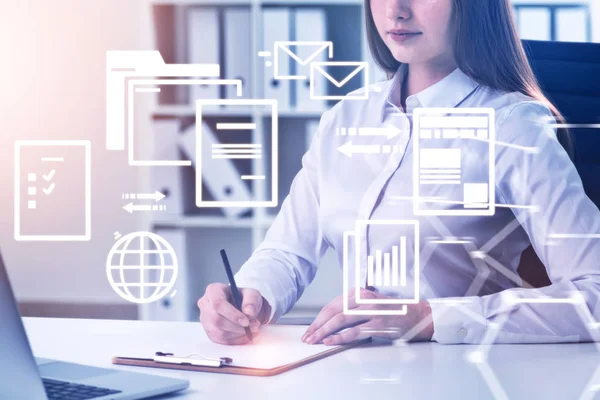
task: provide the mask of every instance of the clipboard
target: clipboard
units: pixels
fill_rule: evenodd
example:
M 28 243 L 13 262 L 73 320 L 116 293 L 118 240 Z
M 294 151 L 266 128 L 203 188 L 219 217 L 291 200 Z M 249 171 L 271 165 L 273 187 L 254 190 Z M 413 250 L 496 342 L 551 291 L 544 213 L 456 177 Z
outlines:
M 170 353 L 157 352 L 153 358 L 113 357 L 112 364 L 119 365 L 133 366 L 168 369 L 228 374 L 265 377 L 277 375 L 324 358 L 328 357 L 346 350 L 371 342 L 370 337 L 344 345 L 337 346 L 327 350 L 291 363 L 268 369 L 247 367 L 230 365 L 234 360 L 226 357 L 216 359 L 203 356 L 197 353 L 188 355 L 183 357 L 178 357 Z

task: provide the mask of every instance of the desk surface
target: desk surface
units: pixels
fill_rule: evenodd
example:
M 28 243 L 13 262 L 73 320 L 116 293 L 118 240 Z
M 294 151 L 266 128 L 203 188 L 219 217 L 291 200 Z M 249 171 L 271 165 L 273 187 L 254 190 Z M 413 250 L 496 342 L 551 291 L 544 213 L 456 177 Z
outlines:
M 471 362 L 473 352 L 481 348 L 468 345 L 442 345 L 435 343 L 422 343 L 391 345 L 375 345 L 371 347 L 352 349 L 274 377 L 250 377 L 205 373 L 115 366 L 111 364 L 111 356 L 126 356 L 133 353 L 152 354 L 156 351 L 168 351 L 194 341 L 195 336 L 202 326 L 198 323 L 24 318 L 28 335 L 36 356 L 92 365 L 190 379 L 190 389 L 176 396 L 167 396 L 163 398 L 190 399 L 268 399 L 273 398 L 290 400 L 325 399 L 385 399 L 394 397 L 408 399 L 485 399 L 489 398 L 530 399 L 555 399 L 600 398 L 600 375 L 600 354 L 595 344 L 521 345 L 505 345 L 487 346 L 487 363 Z M 199 349 L 187 348 L 190 352 Z

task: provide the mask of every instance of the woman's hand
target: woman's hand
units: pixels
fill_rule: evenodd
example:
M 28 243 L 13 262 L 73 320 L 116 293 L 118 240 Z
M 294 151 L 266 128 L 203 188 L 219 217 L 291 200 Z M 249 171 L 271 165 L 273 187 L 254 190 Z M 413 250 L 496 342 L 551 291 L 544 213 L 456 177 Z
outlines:
M 406 333 L 416 327 L 417 332 L 410 335 L 410 340 L 430 340 L 433 334 L 433 323 L 431 317 L 431 310 L 427 301 L 422 301 L 418 304 L 408 305 L 408 311 L 406 315 L 345 315 L 343 311 L 343 296 L 338 296 L 334 300 L 324 307 L 302 337 L 302 341 L 311 344 L 322 342 L 327 345 L 338 345 L 347 343 L 367 337 L 383 337 L 391 339 L 398 339 L 404 337 Z M 355 290 L 351 290 L 348 300 L 349 309 L 366 310 L 373 310 L 374 314 L 377 310 L 397 310 L 401 306 L 393 304 L 357 304 L 354 296 Z M 360 299 L 390 299 L 392 298 L 366 289 L 360 288 Z M 345 328 L 350 328 L 341 332 L 337 332 Z
M 240 293 L 242 297 L 242 311 L 237 310 L 231 303 L 233 298 L 230 286 L 222 283 L 214 283 L 207 286 L 204 296 L 199 299 L 198 304 L 200 311 L 200 320 L 209 338 L 214 342 L 222 344 L 245 344 L 250 342 L 245 332 L 245 327 L 249 326 L 253 335 L 257 334 L 260 326 L 266 323 L 271 313 L 271 307 L 257 290 L 248 288 L 240 288 Z

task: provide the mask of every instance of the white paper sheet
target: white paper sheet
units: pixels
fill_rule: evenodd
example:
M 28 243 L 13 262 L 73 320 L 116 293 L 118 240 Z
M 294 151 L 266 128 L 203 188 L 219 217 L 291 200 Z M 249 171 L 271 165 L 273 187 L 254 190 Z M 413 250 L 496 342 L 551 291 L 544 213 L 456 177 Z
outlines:
M 204 339 L 197 349 L 189 349 L 209 357 L 229 357 L 233 359 L 232 365 L 263 369 L 270 369 L 298 361 L 336 347 L 319 344 L 308 345 L 300 340 L 308 326 L 300 326 L 268 325 L 261 328 L 259 333 L 253 339 L 252 343 L 244 345 L 222 345 L 212 342 L 202 330 Z

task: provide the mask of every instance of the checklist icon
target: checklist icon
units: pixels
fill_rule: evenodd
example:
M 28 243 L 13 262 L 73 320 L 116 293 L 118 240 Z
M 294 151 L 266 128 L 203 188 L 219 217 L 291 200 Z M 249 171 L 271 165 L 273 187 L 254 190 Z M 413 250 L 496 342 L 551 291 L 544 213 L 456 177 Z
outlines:
M 83 241 L 90 240 L 90 190 L 91 145 L 89 141 L 16 141 L 15 149 L 15 241 Z

